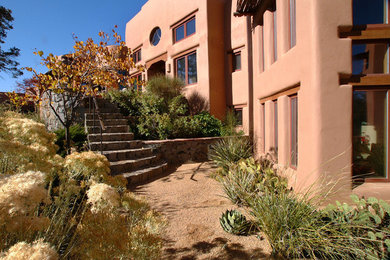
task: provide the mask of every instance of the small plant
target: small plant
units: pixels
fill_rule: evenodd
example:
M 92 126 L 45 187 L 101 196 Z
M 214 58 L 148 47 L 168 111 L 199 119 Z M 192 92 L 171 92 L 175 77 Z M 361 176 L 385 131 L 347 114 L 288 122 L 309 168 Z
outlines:
M 234 112 L 233 110 L 229 110 L 226 114 L 221 129 L 221 135 L 224 136 L 235 136 L 239 135 L 240 136 L 244 134 L 242 131 L 238 132 L 237 132 L 236 128 L 238 125 L 238 121 L 237 116 Z
M 247 221 L 246 217 L 239 212 L 235 210 L 228 210 L 224 213 L 223 213 L 220 219 L 220 223 L 223 229 L 228 233 L 230 233 L 235 235 L 246 236 L 250 233 L 251 226 L 252 224 L 248 221 Z
M 204 111 L 199 114 L 193 116 L 194 125 L 197 125 L 199 130 L 198 136 L 201 137 L 213 137 L 222 135 L 220 130 L 222 126 L 222 125 L 221 121 L 216 118 L 208 113 Z
M 69 130 L 70 132 L 71 143 L 71 147 L 74 147 L 78 152 L 83 150 L 84 147 L 86 143 L 87 137 L 84 127 L 78 124 L 76 124 L 71 126 Z M 57 136 L 57 139 L 55 143 L 59 148 L 57 152 L 57 153 L 63 157 L 67 156 L 66 155 L 66 150 L 65 148 L 66 144 L 65 133 L 65 129 L 61 129 L 54 132 Z
M 210 146 L 209 158 L 216 163 L 217 166 L 222 168 L 224 175 L 228 172 L 230 167 L 242 159 L 246 159 L 252 156 L 252 146 L 249 140 L 243 137 L 228 137 L 230 138 L 225 138 L 221 140 Z

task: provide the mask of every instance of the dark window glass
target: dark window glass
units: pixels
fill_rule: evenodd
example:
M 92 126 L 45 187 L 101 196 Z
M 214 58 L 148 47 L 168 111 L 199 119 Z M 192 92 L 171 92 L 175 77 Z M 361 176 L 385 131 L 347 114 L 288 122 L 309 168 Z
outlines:
M 236 52 L 238 53 L 234 53 L 233 56 L 233 71 L 241 70 L 241 52 Z
M 237 121 L 237 125 L 240 126 L 244 125 L 243 124 L 243 110 L 241 109 L 236 109 L 234 110 Z
M 388 0 L 353 0 L 353 21 L 354 25 L 377 24 L 381 24 L 388 23 L 387 18 Z
M 188 84 L 193 84 L 197 82 L 197 64 L 196 53 L 194 53 L 187 56 L 188 58 Z
M 273 52 L 274 56 L 274 62 L 277 61 L 278 54 L 277 51 L 277 13 L 275 10 L 273 13 L 273 39 L 274 37 L 273 41 L 274 53 Z
M 141 56 L 141 50 L 139 50 L 138 53 L 138 59 L 137 57 L 138 61 L 141 61 L 142 57 Z
M 159 42 L 161 38 L 161 29 L 157 27 L 156 28 L 152 30 L 150 41 L 152 45 L 156 46 Z
M 195 23 L 195 19 L 193 19 L 189 21 L 186 24 L 186 36 L 189 36 L 195 33 L 196 30 L 195 25 L 196 27 Z
M 354 91 L 353 96 L 353 172 L 356 177 L 366 178 L 386 178 L 387 152 L 388 115 L 387 108 L 388 101 L 387 94 L 387 90 L 370 91 Z
M 290 43 L 291 47 L 294 47 L 296 44 L 296 0 L 290 0 Z
M 371 43 L 369 44 L 353 44 L 352 49 L 352 60 L 353 74 L 357 75 L 360 74 L 378 74 L 389 73 L 389 54 L 388 56 L 389 45 L 385 43 Z
M 132 87 L 134 90 L 138 90 L 141 91 L 142 89 L 142 74 L 137 74 L 139 75 L 133 76 L 134 81 L 132 85 Z
M 298 163 L 298 106 L 297 97 L 291 97 L 290 101 L 291 117 L 291 166 L 297 167 Z
M 277 161 L 278 155 L 278 110 L 277 101 L 274 101 L 274 146 L 275 158 Z
M 192 18 L 192 19 L 185 22 L 181 25 L 175 28 L 174 30 L 175 42 L 179 41 L 195 33 L 196 31 L 196 22 L 195 18 Z
M 183 58 L 181 58 L 177 59 L 177 65 L 176 63 L 177 69 L 177 77 L 181 79 L 185 82 L 186 82 L 186 60 L 184 56 Z
M 175 38 L 176 36 L 175 40 L 176 42 L 184 38 L 185 29 L 184 26 L 185 25 L 181 25 L 181 26 L 175 29 Z

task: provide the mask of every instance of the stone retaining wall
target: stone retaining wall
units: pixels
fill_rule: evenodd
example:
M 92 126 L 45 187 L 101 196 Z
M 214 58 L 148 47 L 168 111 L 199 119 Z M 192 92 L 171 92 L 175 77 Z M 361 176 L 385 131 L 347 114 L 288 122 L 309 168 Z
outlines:
M 210 137 L 206 138 L 195 138 L 181 139 L 163 140 L 159 140 L 143 141 L 144 145 L 149 146 L 157 146 L 162 158 L 170 164 L 181 164 L 190 161 L 199 162 L 208 161 L 208 156 L 209 146 L 217 141 L 227 137 Z

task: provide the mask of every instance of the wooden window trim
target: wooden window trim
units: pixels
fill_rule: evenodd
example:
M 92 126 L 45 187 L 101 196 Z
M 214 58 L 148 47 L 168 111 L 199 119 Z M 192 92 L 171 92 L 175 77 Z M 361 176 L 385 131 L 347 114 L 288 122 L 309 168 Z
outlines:
M 278 101 L 276 100 L 273 101 L 274 107 L 274 142 L 274 147 L 275 151 L 276 161 L 278 161 L 278 144 L 279 146 L 278 131 L 279 126 L 278 117 Z
M 260 103 L 266 103 L 264 102 L 275 100 L 282 96 L 290 96 L 296 94 L 300 89 L 300 84 L 297 84 L 293 86 L 283 90 L 275 93 L 267 97 L 260 99 Z
M 354 85 L 353 91 L 368 91 L 383 90 L 387 90 L 387 111 L 389 111 L 390 113 L 390 89 L 388 85 L 386 86 L 388 87 L 378 86 L 359 86 L 355 87 Z M 390 182 L 390 154 L 387 154 L 387 163 L 386 168 L 387 172 L 386 173 L 387 177 L 385 178 L 364 178 L 364 182 L 371 183 L 385 183 Z M 387 150 L 390 151 L 390 122 L 388 119 L 387 126 Z M 351 156 L 351 160 L 353 163 L 353 153 Z M 352 139 L 353 137 L 353 133 L 351 133 Z M 387 115 L 389 119 L 390 115 Z M 354 113 L 354 111 L 351 112 Z M 352 173 L 353 175 L 353 170 Z
M 296 150 L 298 151 L 298 106 L 298 98 L 297 94 L 296 94 L 289 96 L 289 119 L 290 125 L 289 129 L 290 141 L 290 161 L 289 165 L 291 169 L 297 170 L 298 166 L 298 153 L 296 155 L 296 165 L 293 165 L 292 160 L 292 155 L 294 151 L 293 152 L 292 141 L 293 138 L 292 133 L 293 122 L 292 119 L 292 99 L 296 99 L 297 105 L 297 123 L 297 127 L 296 131 L 297 135 L 297 139 L 296 144 L 297 142 L 297 148 Z
M 238 52 L 233 52 L 232 55 L 232 72 L 234 72 L 241 71 L 242 69 L 242 58 L 241 51 L 236 51 Z M 240 67 L 238 70 L 236 67 L 237 63 L 236 65 L 236 56 L 240 55 L 238 56 L 240 56 Z
M 174 44 L 179 42 L 195 34 L 196 34 L 196 18 L 197 17 L 193 16 L 191 17 L 179 24 L 173 28 L 173 40 Z M 187 34 L 187 24 L 194 19 L 195 23 L 195 31 L 192 33 L 188 35 Z M 176 40 L 176 32 L 179 27 L 180 27 L 183 26 L 184 30 L 184 37 L 182 39 L 178 40 Z
M 188 56 L 195 54 L 196 56 L 196 51 L 195 51 L 188 53 L 182 56 L 175 58 L 174 65 L 175 63 L 175 75 L 177 78 L 178 72 L 178 68 L 177 64 L 178 60 L 184 58 L 185 60 L 185 86 L 189 86 L 196 85 L 198 82 L 198 70 L 196 71 L 197 73 L 197 82 L 189 84 L 188 81 Z M 197 57 L 196 58 L 197 60 Z M 197 63 L 198 65 L 198 62 Z
M 365 43 L 371 40 L 376 42 L 379 40 L 388 40 L 390 37 L 390 24 L 368 24 L 370 25 L 347 26 L 338 26 L 338 32 L 339 38 L 348 38 L 355 41 L 364 41 Z
M 290 0 L 289 0 L 288 5 L 288 12 L 289 20 L 288 18 L 289 24 L 288 28 L 289 36 L 289 47 L 290 49 L 296 46 L 296 0 Z M 294 17 L 294 21 L 291 14 L 292 10 L 291 7 L 292 1 L 294 1 L 294 10 L 295 12 Z M 293 33 L 292 29 L 294 23 L 294 29 L 295 27 L 294 34 L 295 42 L 293 46 L 292 43 Z

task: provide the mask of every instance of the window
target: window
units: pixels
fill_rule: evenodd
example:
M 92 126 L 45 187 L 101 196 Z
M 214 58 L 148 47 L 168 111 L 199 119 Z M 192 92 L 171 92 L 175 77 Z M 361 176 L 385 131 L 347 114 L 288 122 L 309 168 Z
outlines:
M 290 48 L 294 47 L 296 44 L 296 0 L 289 0 L 290 2 L 289 6 L 290 24 Z
M 196 52 L 192 52 L 194 53 L 191 53 L 176 59 L 175 61 L 176 67 L 176 76 L 184 81 L 186 85 L 194 84 L 197 83 L 197 63 Z
M 277 61 L 277 55 L 278 57 L 277 48 L 277 14 L 276 9 L 273 13 L 273 48 L 274 60 L 273 62 Z
M 132 88 L 135 90 L 142 91 L 142 75 L 141 73 L 131 77 L 134 81 L 132 85 Z
M 353 25 L 380 24 L 388 24 L 388 19 L 389 11 L 388 13 L 389 5 L 389 0 L 353 0 Z
M 291 139 L 290 144 L 291 145 L 290 150 L 290 156 L 291 158 L 290 165 L 295 168 L 298 166 L 298 100 L 297 96 L 291 96 L 290 99 L 290 135 Z
M 242 126 L 243 124 L 243 109 L 241 108 L 236 108 L 235 107 L 234 112 L 237 122 L 237 124 L 238 126 Z
M 389 134 L 389 93 L 390 89 L 385 89 L 367 88 L 353 91 L 353 173 L 355 177 L 364 178 L 379 179 L 389 181 L 388 170 L 389 157 L 388 152 L 389 142 L 388 138 Z
M 236 52 L 232 54 L 233 58 L 232 62 L 233 68 L 233 72 L 236 71 L 242 70 L 241 69 L 241 52 Z
M 174 29 L 174 42 L 177 42 L 183 39 L 188 37 L 196 32 L 196 21 L 194 16 L 193 18 L 191 18 L 182 24 L 175 28 Z
M 389 43 L 377 43 L 355 44 L 355 42 L 352 46 L 352 66 L 354 75 L 367 74 L 389 74 Z
M 274 106 L 274 146 L 275 158 L 277 161 L 278 155 L 278 111 L 277 100 L 275 100 L 274 102 L 273 100 Z
M 261 34 L 262 32 L 261 39 L 261 55 L 262 55 L 261 59 L 262 71 L 265 71 L 265 58 L 264 54 L 265 56 L 264 47 L 264 26 L 262 26 L 261 29 Z
M 266 123 L 264 122 L 266 122 L 265 117 L 265 103 L 264 103 L 261 105 L 262 109 L 262 118 L 263 116 L 262 120 L 263 134 L 263 151 L 265 154 L 266 150 L 265 142 L 266 132 L 266 126 L 265 128 Z
M 150 35 L 150 43 L 154 46 L 156 46 L 159 42 L 161 38 L 161 29 L 159 27 L 155 27 L 152 31 Z
M 136 51 L 132 54 L 133 62 L 136 63 L 140 61 L 141 61 L 141 49 L 140 49 Z

